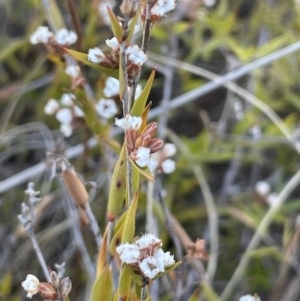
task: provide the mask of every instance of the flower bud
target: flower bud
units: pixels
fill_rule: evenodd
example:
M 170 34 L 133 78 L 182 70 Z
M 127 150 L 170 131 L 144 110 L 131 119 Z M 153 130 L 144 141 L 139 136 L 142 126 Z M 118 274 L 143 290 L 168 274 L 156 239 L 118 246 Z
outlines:
M 152 122 L 148 124 L 142 132 L 141 134 L 144 135 L 150 135 L 152 138 L 156 132 L 157 128 L 157 124 L 156 122 Z
M 122 5 L 121 3 L 120 9 L 122 13 L 125 17 L 129 17 L 130 18 L 134 17 L 134 16 L 136 12 L 138 7 L 139 1 L 133 0 L 123 0 Z
M 49 283 L 41 282 L 39 285 L 39 294 L 40 294 L 42 298 L 47 299 L 53 300 L 57 300 L 58 296 L 58 295 L 56 291 L 53 286 Z
M 158 150 L 162 148 L 163 144 L 163 140 L 162 140 L 158 138 L 153 138 L 148 145 L 148 149 L 149 147 L 151 151 L 151 153 L 154 153 L 158 151 Z
M 61 282 L 60 291 L 63 301 L 64 300 L 67 298 L 72 288 L 72 283 L 70 279 L 68 278 L 70 277 L 65 277 L 67 278 L 63 278 Z

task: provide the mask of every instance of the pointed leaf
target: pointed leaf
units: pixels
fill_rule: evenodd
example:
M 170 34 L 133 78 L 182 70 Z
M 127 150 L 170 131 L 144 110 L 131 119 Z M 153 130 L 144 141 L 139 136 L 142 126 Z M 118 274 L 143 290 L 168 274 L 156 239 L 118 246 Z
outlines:
M 208 283 L 206 281 L 202 281 L 201 285 L 203 290 L 204 296 L 205 296 L 207 301 L 217 301 L 221 300 L 219 298 Z
M 103 270 L 106 265 L 107 246 L 108 232 L 108 228 L 110 225 L 109 223 L 106 228 L 105 232 L 103 236 L 102 243 L 98 254 L 97 265 L 97 277 L 99 277 L 99 276 Z
M 126 162 L 126 143 L 124 142 L 119 158 L 115 166 L 111 181 L 109 197 L 107 213 L 108 215 L 108 220 L 113 221 L 118 213 L 119 214 L 123 206 L 126 201 L 126 169 L 127 171 Z
M 96 301 L 103 300 L 108 301 L 113 300 L 113 285 L 112 272 L 109 265 L 106 265 L 105 267 L 95 282 L 92 288 L 92 292 L 91 299 L 92 301 Z
M 128 35 L 127 36 L 126 41 L 130 42 L 132 38 L 135 27 L 135 25 L 136 25 L 139 18 L 141 9 L 141 5 L 139 5 L 139 6 L 136 13 L 134 17 L 131 21 L 129 27 Z
M 67 48 L 63 48 L 63 50 L 75 59 L 80 62 L 95 69 L 104 73 L 115 78 L 118 78 L 118 73 L 119 73 L 117 69 L 112 69 L 105 67 L 103 67 L 97 64 L 93 63 L 88 60 L 88 55 L 84 53 L 72 50 Z
M 121 243 L 123 244 L 127 242 L 130 243 L 133 241 L 133 237 L 135 232 L 135 221 L 136 213 L 138 205 L 138 192 L 136 192 L 133 197 L 133 199 L 129 207 L 125 222 L 124 227 Z
M 100 140 L 111 148 L 115 153 L 120 154 L 121 148 L 121 147 L 120 143 L 116 140 L 112 138 L 104 136 L 105 135 L 98 135 L 99 140 Z
M 152 181 L 154 181 L 154 178 L 152 173 L 148 167 L 144 167 L 144 168 L 141 167 L 136 164 L 135 163 L 133 160 L 129 159 L 133 167 L 133 169 L 137 169 L 139 172 L 141 174 L 147 178 L 147 180 Z
M 131 268 L 125 265 L 124 265 L 122 270 L 121 272 L 119 284 L 119 300 L 120 300 L 124 301 L 129 299 L 130 294 L 131 280 L 131 275 L 130 270 Z
M 66 28 L 66 27 L 63 16 L 62 15 L 58 6 L 55 0 L 48 0 L 46 5 L 42 6 L 44 7 L 45 15 L 49 24 L 52 26 L 55 31 L 60 29 L 62 28 Z
M 141 116 L 142 118 L 142 123 L 140 127 L 139 132 L 140 133 L 144 130 L 147 125 L 147 122 L 148 114 L 150 110 L 152 103 L 153 102 L 149 102 L 145 109 L 144 108 L 143 112 Z
M 118 40 L 120 42 L 124 33 L 122 27 L 117 18 L 110 8 L 107 5 L 108 14 L 112 26 L 112 30 L 114 35 Z
M 114 230 L 114 234 L 111 240 L 110 247 L 110 252 L 114 257 L 116 253 L 116 248 L 117 246 L 121 241 L 123 231 L 126 218 L 128 211 L 126 211 L 121 217 L 116 224 Z
M 149 78 L 143 90 L 139 96 L 134 103 L 134 104 L 131 110 L 130 115 L 135 116 L 141 116 L 142 113 L 144 109 L 151 90 L 153 82 L 155 75 L 156 70 L 154 69 L 153 69 Z

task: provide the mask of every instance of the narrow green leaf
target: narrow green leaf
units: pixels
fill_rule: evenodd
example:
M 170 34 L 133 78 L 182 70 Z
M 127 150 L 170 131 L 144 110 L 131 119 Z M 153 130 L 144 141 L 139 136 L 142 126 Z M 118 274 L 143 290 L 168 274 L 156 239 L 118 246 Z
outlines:
M 47 3 L 47 7 L 46 5 L 42 6 L 44 7 L 45 15 L 49 24 L 56 30 L 58 30 L 66 27 L 64 20 L 64 19 L 57 4 L 55 0 L 48 0 Z
M 177 262 L 170 266 L 166 268 L 165 267 L 165 271 L 160 273 L 152 279 L 154 280 L 159 278 L 167 274 L 171 271 L 175 269 L 180 265 L 181 265 L 182 261 L 178 261 L 180 262 Z
M 125 222 L 128 211 L 126 211 L 121 217 L 116 224 L 114 230 L 114 234 L 111 240 L 110 247 L 110 252 L 114 257 L 116 253 L 116 248 L 117 246 L 121 241 L 122 236 Z
M 136 100 L 131 110 L 130 115 L 135 116 L 141 116 L 142 113 L 144 109 L 151 90 L 153 82 L 155 75 L 156 70 L 154 69 L 153 69 L 149 78 L 143 90 L 139 96 Z
M 109 266 L 110 265 L 106 265 L 102 272 L 96 280 L 92 288 L 92 290 L 91 301 L 96 301 L 103 300 L 108 301 L 113 300 L 113 285 L 112 272 Z
M 117 18 L 110 8 L 107 5 L 108 15 L 110 19 L 110 22 L 112 26 L 112 30 L 114 35 L 119 41 L 120 42 L 123 36 L 124 32 L 121 25 L 118 20 Z
M 221 300 L 219 298 L 208 283 L 206 281 L 202 281 L 201 285 L 203 290 L 204 296 L 205 296 L 207 301 L 217 301 Z
M 131 267 L 129 267 L 126 265 L 124 265 L 121 272 L 119 284 L 119 300 L 128 300 L 130 295 L 131 279 L 131 275 L 130 271 Z
M 86 65 L 91 67 L 108 75 L 118 79 L 118 73 L 119 73 L 117 69 L 112 69 L 100 66 L 100 65 L 88 61 L 88 55 L 84 53 L 72 50 L 67 48 L 63 48 L 63 50 L 78 61 L 81 62 Z
M 126 143 L 124 142 L 119 158 L 115 166 L 111 181 L 109 197 L 107 215 L 108 213 L 108 220 L 113 221 L 118 213 L 119 214 L 123 206 L 126 201 L 126 169 L 127 171 L 126 164 Z
M 4 61 L 7 58 L 12 55 L 19 49 L 24 45 L 28 43 L 29 42 L 25 39 L 13 39 L 7 42 L 1 41 L 2 46 L 0 49 L 0 61 Z
M 12 284 L 12 276 L 11 272 L 6 272 L 2 278 L 0 282 L 0 294 L 2 294 L 4 296 L 9 296 L 10 292 L 11 294 Z
M 136 213 L 138 205 L 138 192 L 135 192 L 133 199 L 129 207 L 125 222 L 124 227 L 121 243 L 123 244 L 129 242 L 127 243 L 131 243 L 133 241 L 133 237 L 135 232 L 135 221 Z
M 126 41 L 130 42 L 131 41 L 134 30 L 140 15 L 141 5 L 139 5 L 139 6 L 136 13 L 134 17 L 131 21 L 129 27 L 128 35 L 127 36 Z

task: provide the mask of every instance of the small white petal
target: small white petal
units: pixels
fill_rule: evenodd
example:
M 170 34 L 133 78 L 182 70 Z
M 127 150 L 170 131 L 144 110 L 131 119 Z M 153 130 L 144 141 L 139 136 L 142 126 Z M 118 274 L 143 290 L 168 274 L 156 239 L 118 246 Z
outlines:
M 75 99 L 75 96 L 73 94 L 69 93 L 64 93 L 61 98 L 61 103 L 65 106 L 69 107 L 73 105 L 73 99 Z
M 128 264 L 133 264 L 138 262 L 140 257 L 140 251 L 137 245 L 133 244 L 126 243 L 118 246 L 116 249 L 117 252 L 120 256 L 121 261 Z
M 44 110 L 45 114 L 49 115 L 53 115 L 59 108 L 59 106 L 58 102 L 54 99 L 49 99 L 44 108 Z
M 147 257 L 143 259 L 143 260 L 139 265 L 140 268 L 144 275 L 149 278 L 152 279 L 159 273 L 159 269 L 157 267 L 157 263 L 154 257 Z
M 174 161 L 170 159 L 168 159 L 162 162 L 162 169 L 164 173 L 168 174 L 172 173 L 175 169 L 176 165 Z
M 148 248 L 154 245 L 162 245 L 161 239 L 157 238 L 157 237 L 150 233 L 148 233 L 142 236 L 137 240 L 135 242 L 140 249 L 143 249 Z
M 69 45 L 74 44 L 77 40 L 77 34 L 71 30 L 69 31 L 65 28 L 63 28 L 57 31 L 55 36 L 55 40 L 58 44 L 65 45 Z
M 67 108 L 64 108 L 60 110 L 55 114 L 56 118 L 60 123 L 65 124 L 70 124 L 72 120 L 72 115 L 71 110 Z
M 126 49 L 126 53 L 128 56 L 129 60 L 133 62 L 135 64 L 140 66 L 141 65 L 146 61 L 148 57 L 147 56 L 137 45 L 133 45 L 135 46 L 130 46 Z
M 270 207 L 275 205 L 277 200 L 278 196 L 276 193 L 272 193 L 268 195 L 266 200 L 268 204 Z
M 95 106 L 95 107 L 97 111 L 100 116 L 106 119 L 108 119 L 116 115 L 118 111 L 117 108 L 117 107 L 113 99 L 100 99 L 96 105 Z
M 166 143 L 164 146 L 163 150 L 165 157 L 170 157 L 174 155 L 175 155 L 176 151 L 176 148 L 174 144 L 170 143 Z
M 140 127 L 142 123 L 142 119 L 143 118 L 139 117 L 132 116 L 131 126 L 131 130 L 132 129 L 137 131 Z
M 158 0 L 155 5 L 151 8 L 151 13 L 152 15 L 156 15 L 161 17 L 165 15 L 165 13 L 166 13 L 174 9 L 175 7 L 175 0 L 167 0 L 169 1 L 162 0 Z
M 80 117 L 84 117 L 85 115 L 81 108 L 80 108 L 77 106 L 75 106 L 74 109 L 75 116 Z
M 120 127 L 124 129 L 125 130 L 131 130 L 129 129 L 137 130 L 139 129 L 142 123 L 142 119 L 141 117 L 137 117 L 129 115 L 128 114 L 125 118 L 117 119 L 115 120 L 115 124 Z
M 137 159 L 135 160 L 136 164 L 137 164 L 141 167 L 146 167 L 148 165 L 150 158 L 150 149 L 148 148 L 143 147 L 139 147 L 136 154 Z
M 107 45 L 114 50 L 117 50 L 119 47 L 119 43 L 117 39 L 118 38 L 113 37 L 112 39 L 107 39 L 106 42 Z
M 88 60 L 94 63 L 99 63 L 105 60 L 105 56 L 102 51 L 102 50 L 97 47 L 92 48 L 94 49 L 89 49 L 88 56 Z
M 65 124 L 61 124 L 60 126 L 60 130 L 63 134 L 66 137 L 70 137 L 73 131 L 73 129 L 71 125 L 72 124 L 63 123 Z
M 154 258 L 156 259 L 158 268 L 160 269 L 160 272 L 164 272 L 165 268 L 174 264 L 175 263 L 174 256 L 169 254 L 171 253 L 169 252 L 165 252 L 161 249 L 157 249 L 154 254 Z
M 116 79 L 112 77 L 108 77 L 105 83 L 105 87 L 104 87 L 103 91 L 106 97 L 111 97 L 119 94 L 119 80 Z
M 244 295 L 246 296 L 242 296 L 239 300 L 240 301 L 259 301 L 262 300 L 258 297 L 256 297 L 249 295 Z
M 79 66 L 75 65 L 71 65 L 67 66 L 67 67 L 65 71 L 66 74 L 73 78 L 74 78 L 78 77 L 80 73 L 80 69 Z
M 31 297 L 39 292 L 39 279 L 35 276 L 31 274 L 29 274 L 26 276 L 26 280 L 21 283 L 23 288 L 27 291 L 28 294 L 27 295 L 28 298 L 32 298 Z
M 152 156 L 151 156 L 149 161 L 148 163 L 148 167 L 152 173 L 155 172 L 156 168 L 157 170 L 158 165 L 158 161 Z
M 203 0 L 203 4 L 207 7 L 211 7 L 215 5 L 216 1 L 217 0 Z
M 30 39 L 30 43 L 33 44 L 44 43 L 44 44 L 48 43 L 50 38 L 51 38 L 54 36 L 52 32 L 51 32 L 47 26 L 39 26 L 36 30 L 31 36 Z

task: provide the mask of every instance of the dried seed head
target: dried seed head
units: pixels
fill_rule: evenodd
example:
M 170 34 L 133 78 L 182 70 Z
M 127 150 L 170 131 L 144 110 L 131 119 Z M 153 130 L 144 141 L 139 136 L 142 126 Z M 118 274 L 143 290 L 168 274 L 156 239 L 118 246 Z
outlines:
M 65 300 L 69 294 L 72 288 L 72 283 L 70 279 L 68 278 L 70 277 L 65 277 L 67 278 L 63 278 L 61 282 L 60 288 L 60 292 L 63 300 Z
M 74 170 L 75 169 L 69 168 L 67 168 L 62 171 L 62 175 L 65 185 L 73 199 L 75 203 L 83 208 L 84 208 L 88 201 L 88 194 L 86 189 L 82 181 L 78 176 Z
M 39 285 L 39 294 L 40 294 L 42 298 L 47 299 L 53 300 L 57 300 L 58 296 L 58 295 L 56 291 L 53 286 L 49 283 L 41 282 Z
M 55 271 L 51 271 L 50 274 L 51 279 L 50 282 L 53 287 L 53 288 L 57 289 L 59 286 L 60 281 L 58 276 L 56 272 Z

